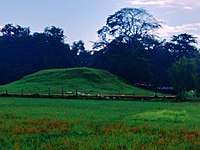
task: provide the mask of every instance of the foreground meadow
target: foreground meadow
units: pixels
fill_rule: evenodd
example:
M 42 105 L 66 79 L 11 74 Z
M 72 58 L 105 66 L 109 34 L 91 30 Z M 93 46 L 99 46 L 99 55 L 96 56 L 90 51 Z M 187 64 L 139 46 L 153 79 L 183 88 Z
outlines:
M 0 149 L 199 149 L 200 145 L 200 103 L 181 103 L 147 102 L 100 101 L 73 100 L 51 99 L 33 99 L 11 98 L 0 98 Z

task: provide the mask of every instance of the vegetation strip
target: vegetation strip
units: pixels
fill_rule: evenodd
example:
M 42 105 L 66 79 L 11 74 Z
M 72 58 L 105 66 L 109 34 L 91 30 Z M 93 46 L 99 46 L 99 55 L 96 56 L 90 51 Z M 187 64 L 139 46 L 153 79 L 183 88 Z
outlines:
M 142 96 L 126 95 L 87 95 L 81 96 L 71 95 L 53 94 L 55 95 L 41 94 L 22 94 L 0 94 L 0 97 L 13 97 L 36 98 L 54 98 L 71 99 L 84 99 L 101 100 L 106 100 L 110 99 L 115 100 L 121 100 L 125 99 L 132 100 L 136 99 L 141 100 L 159 99 L 170 99 L 172 100 L 176 98 L 176 96 L 146 96 Z

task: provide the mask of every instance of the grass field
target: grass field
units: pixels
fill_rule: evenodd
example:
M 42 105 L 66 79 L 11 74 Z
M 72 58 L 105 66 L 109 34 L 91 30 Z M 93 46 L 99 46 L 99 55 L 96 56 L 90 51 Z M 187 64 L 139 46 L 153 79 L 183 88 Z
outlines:
M 0 87 L 0 93 L 5 93 L 6 89 L 10 93 L 22 93 L 20 92 L 35 94 L 35 93 L 42 94 L 48 94 L 50 90 L 52 94 L 61 94 L 62 88 L 65 94 L 73 92 L 74 94 L 77 88 L 81 93 L 92 94 L 125 94 L 148 95 L 153 95 L 153 92 L 138 88 L 131 85 L 126 82 L 120 78 L 104 70 L 87 68 L 73 68 L 69 69 L 53 69 L 43 70 L 33 74 L 26 76 L 19 80 L 9 84 Z
M 140 149 L 186 149 L 190 150 L 195 149 L 199 149 L 200 145 L 200 103 L 187 103 L 141 102 L 107 101 L 66 100 L 56 99 L 33 99 L 11 98 L 0 98 L 0 149 L 71 149 Z

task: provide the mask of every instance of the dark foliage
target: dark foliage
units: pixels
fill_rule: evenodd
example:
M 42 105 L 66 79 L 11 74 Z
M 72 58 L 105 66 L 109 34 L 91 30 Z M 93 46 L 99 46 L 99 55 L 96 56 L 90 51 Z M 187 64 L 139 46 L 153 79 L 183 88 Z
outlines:
M 0 72 L 1 70 L 0 79 L 0 83 L 3 84 L 16 80 L 23 76 L 34 72 L 42 69 L 51 68 L 56 68 L 67 67 L 68 64 L 66 56 L 68 51 L 70 50 L 69 46 L 63 42 L 64 36 L 62 30 L 56 27 L 46 28 L 44 33 L 35 33 L 32 35 L 28 34 L 30 33 L 29 28 L 25 28 L 18 26 L 13 26 L 12 23 L 4 26 L 1 30 L 2 35 L 0 38 Z
M 199 69 L 200 63 L 200 58 L 199 51 L 196 46 L 196 38 L 191 35 L 186 33 L 175 36 L 168 42 L 159 39 L 151 32 L 160 27 L 159 23 L 144 9 L 124 8 L 107 18 L 106 25 L 98 31 L 99 41 L 94 43 L 94 48 L 98 48 L 99 50 L 90 51 L 85 49 L 83 41 L 74 42 L 71 46 L 65 42 L 64 30 L 54 26 L 46 27 L 42 33 L 38 33 L 30 34 L 30 29 L 27 27 L 15 26 L 11 24 L 7 24 L 1 29 L 0 38 L 0 84 L 4 84 L 18 79 L 25 75 L 38 71 L 42 69 L 53 68 L 86 67 L 101 68 L 109 71 L 124 78 L 129 82 L 134 83 L 144 83 L 153 84 L 153 87 L 160 86 L 172 86 L 168 73 L 169 68 L 175 68 L 179 69 L 178 64 L 183 58 L 194 61 L 195 67 L 195 87 L 199 93 L 200 89 L 200 73 Z M 192 75 L 191 71 L 187 72 L 187 73 Z

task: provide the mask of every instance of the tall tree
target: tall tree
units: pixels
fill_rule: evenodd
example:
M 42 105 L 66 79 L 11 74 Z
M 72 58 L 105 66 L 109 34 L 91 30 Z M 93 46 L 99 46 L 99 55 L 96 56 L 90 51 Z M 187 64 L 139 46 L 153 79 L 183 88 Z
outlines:
M 44 30 L 44 34 L 50 38 L 52 40 L 64 43 L 64 37 L 65 39 L 64 32 L 61 28 L 60 28 L 53 26 L 49 27 L 46 27 Z
M 200 97 L 200 54 L 199 54 L 196 59 L 197 65 L 197 72 L 196 70 L 198 77 L 197 76 L 198 80 L 197 83 L 198 81 L 197 86 L 197 96 Z
M 97 66 L 101 68 L 106 69 L 132 82 L 153 82 L 155 77 L 155 71 L 152 70 L 156 68 L 151 65 L 155 62 L 148 56 L 153 55 L 155 48 L 160 49 L 161 45 L 159 41 L 155 39 L 154 31 L 160 27 L 159 22 L 150 14 L 144 9 L 132 8 L 124 8 L 109 16 L 106 21 L 106 25 L 97 32 L 99 37 L 99 41 L 94 44 L 94 48 L 102 48 L 100 52 L 97 52 L 91 57 L 96 58 L 94 62 L 95 62 Z
M 19 26 L 19 25 L 15 26 L 11 24 L 6 24 L 1 30 L 2 33 L 0 37 L 0 73 L 1 71 L 0 78 L 0 84 L 5 83 L 16 80 L 23 76 L 45 68 L 56 68 L 67 67 L 68 65 L 67 55 L 71 48 L 63 41 L 64 39 L 63 30 L 59 28 L 55 27 L 47 27 L 43 33 L 35 33 L 31 36 L 29 28 Z
M 166 43 L 166 48 L 168 48 L 168 49 L 171 53 L 173 57 L 177 60 L 179 60 L 179 59 L 184 57 L 188 58 L 192 58 L 196 57 L 199 52 L 196 46 L 197 46 L 197 42 L 196 38 L 189 34 L 183 33 L 184 34 L 180 34 L 176 36 L 173 36 L 171 40 L 167 45 Z
M 171 56 L 170 52 L 165 48 L 166 41 L 165 40 L 161 41 L 157 40 L 154 38 L 143 38 L 143 43 L 144 47 L 147 51 L 147 58 L 149 59 L 153 69 L 154 76 L 153 80 L 152 80 L 155 85 L 160 86 L 170 86 L 171 83 L 170 83 L 167 71 L 171 66 L 174 62 L 172 57 Z
M 72 49 L 72 51 L 76 54 L 74 55 L 79 55 L 80 53 L 85 51 L 85 49 L 84 42 L 81 40 L 77 42 L 73 42 Z
M 23 37 L 28 36 L 30 35 L 30 31 L 29 27 L 22 27 L 18 25 L 14 26 L 13 24 L 6 24 L 1 30 L 2 35 L 5 37 Z
M 189 59 L 184 57 L 184 58 L 181 59 L 173 64 L 174 65 L 170 68 L 169 72 L 173 86 L 174 86 L 177 95 L 177 99 L 182 100 L 185 98 L 184 95 L 184 94 L 186 91 L 195 90 L 198 88 L 198 81 L 199 79 L 197 71 L 197 65 L 195 59 Z
M 71 46 L 70 57 L 71 57 L 70 59 L 72 63 L 72 66 L 78 67 L 82 67 L 87 65 L 88 62 L 87 62 L 90 56 L 91 56 L 89 51 L 86 50 L 84 44 L 85 43 L 81 40 L 80 40 L 76 42 L 73 42 L 73 45 Z
M 120 42 L 127 43 L 134 43 L 135 38 L 137 39 L 142 37 L 146 35 L 152 35 L 154 30 L 159 28 L 161 26 L 160 25 L 156 19 L 144 9 L 132 8 L 123 8 L 107 18 L 106 25 L 101 29 L 97 32 L 100 39 L 100 41 L 95 43 L 94 47 L 96 48 L 104 46 L 114 39 L 116 39 Z

